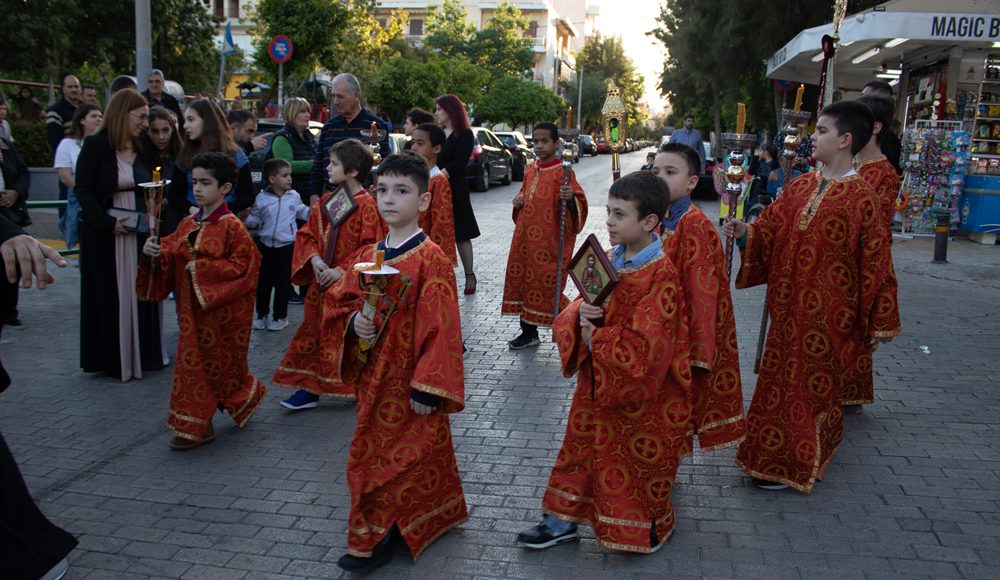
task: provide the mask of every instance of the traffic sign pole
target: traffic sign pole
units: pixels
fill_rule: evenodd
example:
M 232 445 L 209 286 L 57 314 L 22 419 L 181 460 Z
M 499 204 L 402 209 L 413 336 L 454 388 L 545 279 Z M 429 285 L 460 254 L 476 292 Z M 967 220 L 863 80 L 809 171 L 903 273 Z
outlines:
M 279 117 L 283 108 L 283 63 L 279 62 L 278 67 L 278 99 Z
M 293 51 L 293 45 L 290 39 L 284 35 L 277 35 L 269 42 L 268 52 L 271 59 L 278 64 L 278 101 L 279 111 L 283 106 L 283 64 L 291 58 Z

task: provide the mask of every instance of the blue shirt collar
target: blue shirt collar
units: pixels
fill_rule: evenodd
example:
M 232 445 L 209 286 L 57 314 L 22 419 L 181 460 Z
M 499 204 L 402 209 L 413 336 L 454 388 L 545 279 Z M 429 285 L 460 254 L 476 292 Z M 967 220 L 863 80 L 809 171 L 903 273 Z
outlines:
M 674 231 L 676 228 L 681 218 L 688 210 L 691 206 L 691 199 L 689 195 L 685 195 L 672 202 L 668 207 L 667 213 L 662 222 L 662 226 L 665 230 Z
M 638 269 L 654 259 L 663 255 L 662 246 L 659 236 L 655 233 L 651 233 L 649 244 L 629 259 L 626 260 L 624 256 L 626 249 L 625 244 L 619 244 L 612 249 L 612 265 L 616 270 L 629 269 Z

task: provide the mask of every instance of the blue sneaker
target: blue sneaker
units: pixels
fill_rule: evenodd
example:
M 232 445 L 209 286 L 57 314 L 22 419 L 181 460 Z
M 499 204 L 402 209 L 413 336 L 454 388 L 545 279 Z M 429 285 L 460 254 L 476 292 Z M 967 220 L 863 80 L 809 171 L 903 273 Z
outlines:
M 299 390 L 290 397 L 280 403 L 284 407 L 291 410 L 304 410 L 318 407 L 319 396 L 304 390 Z

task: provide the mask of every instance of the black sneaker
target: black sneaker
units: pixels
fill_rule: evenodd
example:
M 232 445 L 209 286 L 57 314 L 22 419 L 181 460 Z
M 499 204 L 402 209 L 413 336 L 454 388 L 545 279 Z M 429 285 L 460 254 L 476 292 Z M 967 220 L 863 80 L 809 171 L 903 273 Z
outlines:
M 289 304 L 300 305 L 304 304 L 304 300 L 303 297 L 294 292 L 293 292 L 288 301 Z
M 537 334 L 528 334 L 523 332 L 512 340 L 508 342 L 509 348 L 513 350 L 518 350 L 533 346 L 537 346 L 541 343 Z
M 577 526 L 573 526 L 568 530 L 561 534 L 555 534 L 544 522 L 536 526 L 518 534 L 517 539 L 518 545 L 525 548 L 534 549 L 544 549 L 559 543 L 564 543 L 578 540 L 578 535 Z
M 757 478 L 753 478 L 753 484 L 760 489 L 769 490 L 781 490 L 790 487 L 786 484 L 780 483 Z
M 843 405 L 843 413 L 846 415 L 852 414 L 859 415 L 864 413 L 863 405 L 859 404 L 855 404 L 851 405 Z
M 392 557 L 392 548 L 398 538 L 397 528 L 393 527 L 380 543 L 375 546 L 370 557 L 360 557 L 349 554 L 345 554 L 339 558 L 337 563 L 343 570 L 351 572 L 368 571 L 381 567 L 390 561 Z

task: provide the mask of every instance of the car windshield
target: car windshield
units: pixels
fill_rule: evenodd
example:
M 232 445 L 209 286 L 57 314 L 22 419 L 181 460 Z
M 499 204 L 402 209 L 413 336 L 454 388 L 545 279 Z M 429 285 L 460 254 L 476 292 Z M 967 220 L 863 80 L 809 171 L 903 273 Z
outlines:
M 511 147 L 517 147 L 517 142 L 516 138 L 512 135 L 502 134 L 495 134 L 506 146 Z
M 590 136 L 580 136 L 580 141 L 585 144 L 590 144 L 594 141 L 593 140 Z

